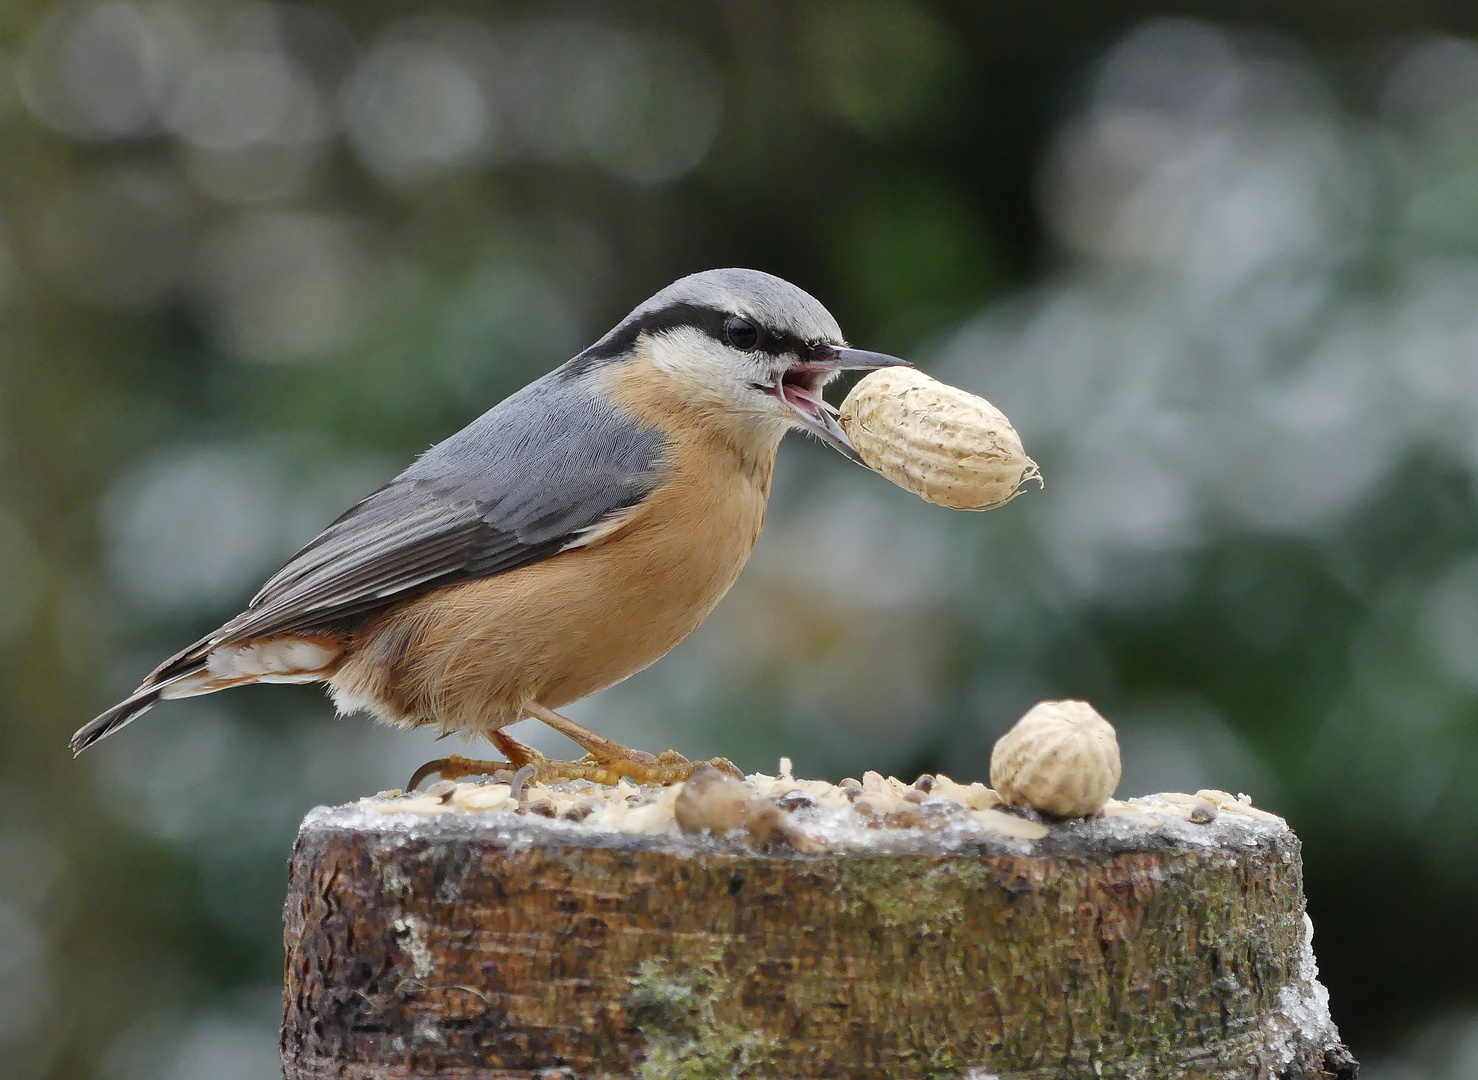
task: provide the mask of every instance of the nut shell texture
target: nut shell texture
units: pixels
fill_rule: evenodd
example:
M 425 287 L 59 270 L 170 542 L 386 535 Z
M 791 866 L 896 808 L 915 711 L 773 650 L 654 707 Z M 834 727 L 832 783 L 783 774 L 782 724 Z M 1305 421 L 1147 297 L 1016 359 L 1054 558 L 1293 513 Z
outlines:
M 935 380 L 917 369 L 898 367 L 877 370 L 858 382 L 841 406 L 838 420 L 864 460 L 873 470 L 931 503 L 962 510 L 986 510 L 1000 505 L 1015 497 L 1029 480 L 1042 481 L 1036 463 L 1026 456 L 1020 438 L 1007 417 L 986 400 Z
M 991 785 L 1004 800 L 1012 805 L 1031 807 L 1057 817 L 1083 817 L 1097 813 L 1112 796 L 1121 778 L 1120 755 L 1114 728 L 1085 701 L 1041 701 L 995 744 L 991 761 Z

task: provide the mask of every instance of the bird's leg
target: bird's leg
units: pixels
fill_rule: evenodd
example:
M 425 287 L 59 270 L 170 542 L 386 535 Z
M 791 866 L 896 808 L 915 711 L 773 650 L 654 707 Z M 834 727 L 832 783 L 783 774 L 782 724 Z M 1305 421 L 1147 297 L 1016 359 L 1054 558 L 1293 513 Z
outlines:
M 455 780 L 468 776 L 490 774 L 500 771 L 515 771 L 527 765 L 537 767 L 547 761 L 543 755 L 500 730 L 495 730 L 487 736 L 505 756 L 506 761 L 482 760 L 453 755 L 427 762 L 417 769 L 406 787 L 406 791 L 414 791 L 421 781 L 433 774 L 444 780 Z
M 672 749 L 655 755 L 623 746 L 543 706 L 531 702 L 524 711 L 579 744 L 588 752 L 584 759 L 574 762 L 552 760 L 499 729 L 487 734 L 507 761 L 478 760 L 455 755 L 431 761 L 417 769 L 406 790 L 414 790 L 421 781 L 434 774 L 445 780 L 510 770 L 531 770 L 523 781 L 549 783 L 578 779 L 611 786 L 625 778 L 642 785 L 664 785 L 686 781 L 700 766 L 711 765 L 741 780 L 744 775 L 724 757 L 694 763 Z
M 613 785 L 625 778 L 642 785 L 664 785 L 686 781 L 697 769 L 709 765 L 740 779 L 744 778 L 740 770 L 725 758 L 693 762 L 671 749 L 655 755 L 623 746 L 537 703 L 527 703 L 523 709 L 526 713 L 574 741 L 588 751 L 587 757 L 577 762 L 562 762 L 543 759 L 527 762 L 534 767 L 534 778 L 542 782 L 576 779 L 584 779 L 598 784 Z

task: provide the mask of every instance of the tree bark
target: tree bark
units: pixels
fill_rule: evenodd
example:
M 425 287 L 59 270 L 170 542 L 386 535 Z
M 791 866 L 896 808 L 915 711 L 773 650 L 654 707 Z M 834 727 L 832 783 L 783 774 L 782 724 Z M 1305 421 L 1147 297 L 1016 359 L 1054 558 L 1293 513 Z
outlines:
M 1298 839 L 1284 825 L 1223 814 L 1213 823 L 1131 831 L 1111 820 L 1056 826 L 1038 841 L 912 837 L 883 851 L 824 854 L 766 851 L 704 837 L 595 834 L 530 816 L 491 825 L 472 813 L 406 823 L 348 806 L 309 815 L 293 852 L 285 913 L 286 977 L 282 1054 L 287 1080 L 417 1078 L 472 1080 L 644 1077 L 1031 1078 L 1212 1078 L 1350 1080 L 1356 1069 L 1328 1017 L 1304 911 Z

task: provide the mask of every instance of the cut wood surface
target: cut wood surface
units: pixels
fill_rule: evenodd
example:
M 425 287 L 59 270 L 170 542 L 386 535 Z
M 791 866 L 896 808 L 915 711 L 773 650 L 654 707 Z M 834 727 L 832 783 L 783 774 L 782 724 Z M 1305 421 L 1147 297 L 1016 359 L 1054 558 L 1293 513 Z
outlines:
M 643 1077 L 1108 1078 L 1191 1077 L 1348 1080 L 1356 1071 L 1329 1018 L 1304 909 L 1298 839 L 1281 821 L 1224 812 L 1201 825 L 1173 812 L 1057 824 L 1036 840 L 952 829 L 875 830 L 876 840 L 839 843 L 837 850 L 754 849 L 741 840 L 667 832 L 629 834 L 520 813 L 387 813 L 364 802 L 310 813 L 293 852 L 285 913 L 286 979 L 282 1053 L 287 1080 L 437 1077 L 476 1080 Z

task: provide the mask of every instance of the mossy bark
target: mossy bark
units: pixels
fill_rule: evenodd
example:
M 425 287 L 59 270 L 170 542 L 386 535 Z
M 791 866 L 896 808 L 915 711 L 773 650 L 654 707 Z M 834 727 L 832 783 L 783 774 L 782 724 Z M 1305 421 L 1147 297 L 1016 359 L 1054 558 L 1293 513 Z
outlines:
M 1297 839 L 1281 826 L 1227 833 L 1206 844 L 1164 840 L 1137 848 L 1086 830 L 1025 846 L 1005 844 L 868 856 L 758 853 L 711 842 L 576 839 L 538 826 L 497 832 L 458 822 L 410 832 L 336 824 L 331 815 L 306 824 L 293 853 L 286 911 L 286 987 L 282 1050 L 287 1078 L 617 1078 L 821 1077 L 936 1078 L 993 1074 L 1005 1078 L 1235 1077 L 1323 1080 L 1355 1073 L 1331 1026 L 1303 1014 L 1312 985 Z

